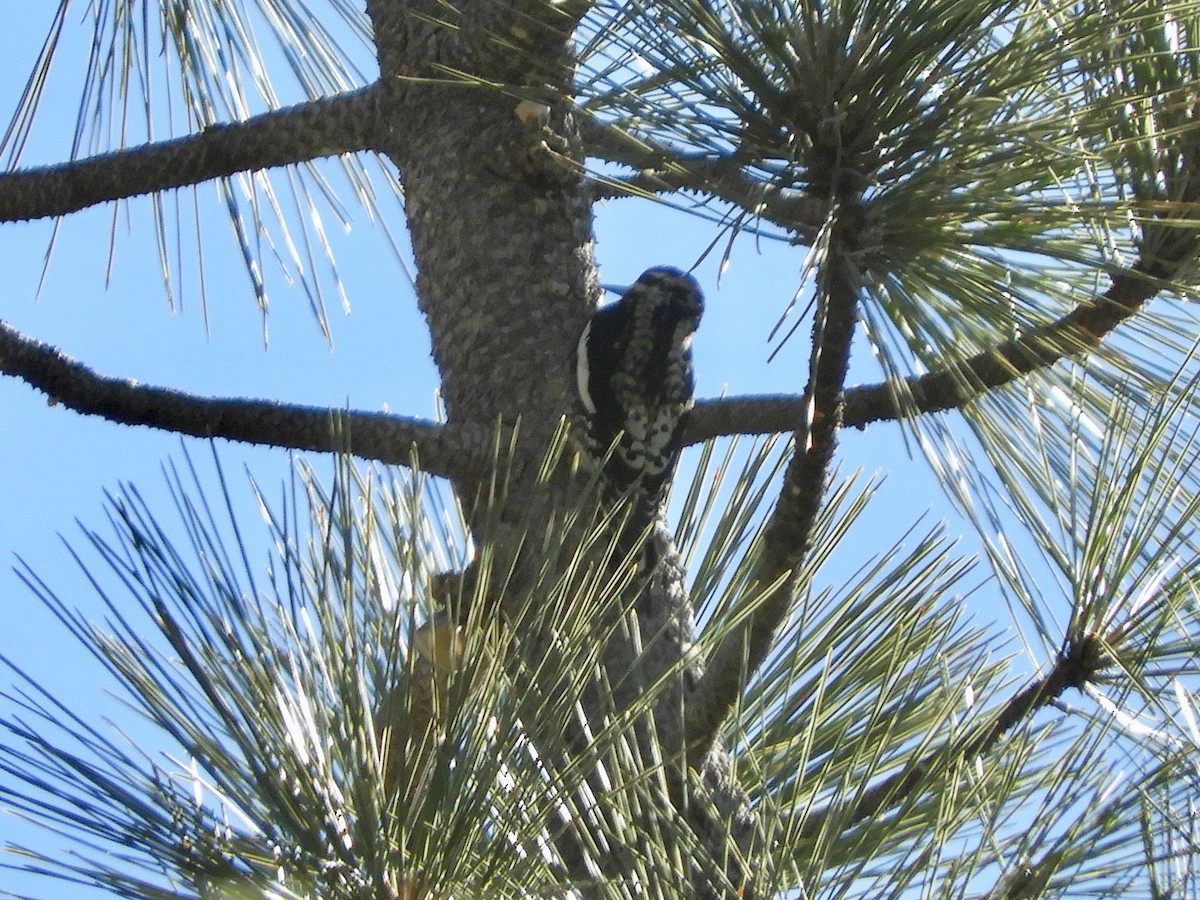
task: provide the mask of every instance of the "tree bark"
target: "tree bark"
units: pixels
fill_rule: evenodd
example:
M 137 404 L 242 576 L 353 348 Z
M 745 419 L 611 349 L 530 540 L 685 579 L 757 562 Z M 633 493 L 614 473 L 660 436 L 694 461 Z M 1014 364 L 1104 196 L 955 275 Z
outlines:
M 64 215 L 101 203 L 197 184 L 217 178 L 371 148 L 377 119 L 374 87 L 262 114 L 246 121 L 210 126 L 197 134 L 56 165 L 0 174 L 0 221 L 16 221 Z
M 560 480 L 556 496 L 535 484 L 546 446 L 571 405 L 573 345 L 599 297 L 591 226 L 591 198 L 571 95 L 574 74 L 570 40 L 582 8 L 538 3 L 444 5 L 373 0 L 367 6 L 373 20 L 385 86 L 385 115 L 403 124 L 382 146 L 400 170 L 416 262 L 419 301 L 430 327 L 450 426 L 499 422 L 520 427 L 509 459 L 504 460 L 511 509 L 483 510 L 475 524 L 488 526 L 487 541 L 502 548 L 542 544 L 525 536 L 530 519 L 546 521 L 571 486 Z M 725 871 L 698 863 L 688 896 L 724 896 L 748 880 L 736 861 L 725 862 L 731 844 L 747 848 L 753 821 L 719 751 L 686 764 L 683 749 L 684 666 L 694 627 L 683 574 L 664 525 L 657 521 L 642 553 L 644 570 L 619 607 L 636 609 L 637 634 L 597 622 L 599 634 L 611 634 L 601 656 L 614 693 L 584 692 L 585 715 L 596 724 L 631 701 L 672 671 L 656 705 L 653 723 L 634 723 L 640 741 L 657 741 L 661 749 L 642 758 L 669 760 L 672 804 L 649 813 L 676 830 L 683 822 Z M 589 873 L 567 842 L 558 846 L 574 881 Z M 485 482 L 459 478 L 455 486 L 471 510 Z M 517 582 L 537 583 L 532 558 L 516 564 Z M 601 879 L 622 879 L 619 852 Z M 585 733 L 574 733 L 577 752 L 587 753 Z M 605 892 L 595 878 L 587 896 Z

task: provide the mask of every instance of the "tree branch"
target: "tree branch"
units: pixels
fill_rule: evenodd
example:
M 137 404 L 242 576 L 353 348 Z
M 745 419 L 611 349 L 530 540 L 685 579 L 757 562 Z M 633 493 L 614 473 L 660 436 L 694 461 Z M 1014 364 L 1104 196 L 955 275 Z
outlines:
M 19 221 L 67 214 L 104 202 L 191 185 L 244 171 L 264 169 L 342 153 L 371 149 L 374 144 L 376 86 L 258 115 L 243 122 L 209 126 L 200 133 L 58 165 L 16 171 L 0 176 L 0 221 Z
M 708 194 L 747 211 L 795 235 L 800 243 L 810 243 L 827 215 L 827 202 L 803 193 L 783 190 L 748 176 L 744 169 L 745 161 L 735 156 L 683 155 L 667 144 L 633 136 L 585 116 L 580 125 L 587 155 L 634 169 L 637 174 L 631 179 L 619 182 L 620 195 L 652 194 L 667 191 L 690 190 Z M 604 192 L 602 181 L 598 186 L 598 193 Z
M 909 767 L 862 791 L 850 811 L 842 813 L 839 830 L 873 819 L 885 810 L 905 802 L 929 780 L 932 774 L 948 765 L 959 765 L 988 752 L 1014 727 L 1034 713 L 1056 701 L 1069 687 L 1083 691 L 1112 661 L 1101 640 L 1093 635 L 1065 642 L 1052 669 L 1015 694 L 1002 706 L 991 720 L 961 740 L 933 752 Z M 801 826 L 801 834 L 814 839 L 821 833 L 828 818 L 836 812 L 834 806 L 807 815 Z
M 843 426 L 863 428 L 869 423 L 914 417 L 921 414 L 958 409 L 988 391 L 1008 384 L 1042 368 L 1047 368 L 1062 359 L 1092 349 L 1124 321 L 1136 314 L 1159 290 L 1162 285 L 1144 274 L 1141 266 L 1113 276 L 1108 290 L 1094 301 L 1076 308 L 1062 317 L 969 358 L 952 367 L 895 382 L 855 387 L 846 391 Z M 803 413 L 804 399 L 794 395 L 761 395 L 698 401 L 692 412 L 683 442 L 690 445 L 722 435 L 783 433 L 794 430 Z
M 25 337 L 0 321 L 0 373 L 15 376 L 49 396 L 51 404 L 61 404 L 81 414 L 100 416 L 115 423 L 146 426 L 182 434 L 294 449 L 325 452 L 348 451 L 361 458 L 399 465 L 411 465 L 413 448 L 417 448 L 421 470 L 437 476 L 455 477 L 475 470 L 492 432 L 476 434 L 469 429 L 380 413 L 319 408 L 237 398 L 209 398 L 100 375 L 48 345 Z
M 764 529 L 762 552 L 742 602 L 766 592 L 749 617 L 726 635 L 709 658 L 707 670 L 689 699 L 685 725 L 689 749 L 703 759 L 723 722 L 767 656 L 779 628 L 788 613 L 801 568 L 811 548 L 814 529 L 823 502 L 842 417 L 844 384 L 849 365 L 851 343 L 856 329 L 860 282 L 852 261 L 858 234 L 854 206 L 834 218 L 824 262 L 818 274 L 818 301 L 809 378 L 803 408 L 810 412 L 796 420 L 794 449 L 776 505 Z
M 1119 325 L 1139 311 L 1161 288 L 1161 283 L 1146 275 L 1140 262 L 1132 271 L 1114 274 L 1106 292 L 1094 301 L 1078 307 L 1064 316 L 949 368 L 917 377 L 910 377 L 895 385 L 881 384 L 857 388 L 846 393 L 846 424 L 861 427 L 873 422 L 959 408 L 989 390 L 1008 384 L 1042 368 L 1047 368 L 1065 358 L 1093 349 Z

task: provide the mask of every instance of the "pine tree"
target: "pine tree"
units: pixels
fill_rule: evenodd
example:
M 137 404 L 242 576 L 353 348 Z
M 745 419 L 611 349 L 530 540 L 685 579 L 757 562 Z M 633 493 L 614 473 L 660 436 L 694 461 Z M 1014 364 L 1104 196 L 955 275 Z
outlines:
M 19 166 L 72 5 L 64 0 L 4 140 L 11 167 L 0 178 L 2 221 L 62 216 L 149 193 L 164 248 L 177 245 L 164 204 L 173 189 L 217 181 L 257 300 L 265 311 L 264 233 L 300 281 L 317 232 L 293 241 L 273 175 L 310 211 L 338 169 L 341 201 L 400 229 L 374 192 L 380 172 L 399 192 L 446 420 L 200 396 L 105 375 L 10 327 L 0 326 L 0 371 L 43 391 L 57 407 L 200 438 L 223 438 L 337 458 L 328 480 L 301 463 L 282 502 L 260 493 L 273 555 L 266 571 L 250 557 L 227 475 L 195 466 L 170 476 L 179 520 L 171 523 L 131 486 L 111 495 L 109 530 L 88 529 L 78 556 L 110 611 L 108 625 L 93 625 L 31 567 L 22 576 L 178 750 L 144 755 L 14 671 L 0 759 L 0 799 L 79 845 L 78 856 L 27 857 L 26 868 L 135 897 L 624 897 L 1194 895 L 1196 890 L 1196 544 L 1194 300 L 1200 233 L 1200 19 L 1193 2 L 730 1 L 623 4 L 369 0 L 365 13 L 351 4 L 96 3 L 76 154 L 56 167 Z M 650 196 L 711 223 L 714 248 L 756 238 L 793 245 L 805 313 L 807 369 L 789 394 L 699 399 L 683 433 L 697 475 L 678 477 L 675 522 L 615 495 L 581 439 L 571 354 L 600 294 L 591 227 L 595 206 Z M 860 548 L 846 540 L 876 487 L 837 468 L 844 430 L 897 429 L 922 453 L 963 516 L 1038 668 L 1029 675 L 1006 649 L 1004 630 L 969 614 L 963 601 L 981 577 L 943 528 L 914 524 L 903 545 Z M 188 119 L 182 136 L 156 141 L 162 100 L 145 95 L 159 57 Z M 878 366 L 877 384 L 848 385 L 849 358 L 867 348 Z M 830 584 L 821 575 L 835 549 L 862 560 L 856 575 Z M 308 100 L 284 107 L 271 80 L 292 79 Z M 144 146 L 125 133 L 144 114 Z

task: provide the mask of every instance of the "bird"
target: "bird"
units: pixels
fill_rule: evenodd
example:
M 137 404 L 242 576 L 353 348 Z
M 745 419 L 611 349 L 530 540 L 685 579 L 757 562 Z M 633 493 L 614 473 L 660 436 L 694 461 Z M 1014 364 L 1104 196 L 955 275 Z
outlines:
M 582 331 L 575 352 L 575 380 L 581 412 L 586 421 L 585 442 L 589 454 L 603 467 L 604 479 L 612 494 L 635 492 L 653 504 L 659 503 L 676 467 L 688 413 L 693 404 L 694 380 L 691 344 L 703 312 L 703 291 L 692 276 L 672 266 L 656 266 L 645 271 L 615 302 L 596 310 Z

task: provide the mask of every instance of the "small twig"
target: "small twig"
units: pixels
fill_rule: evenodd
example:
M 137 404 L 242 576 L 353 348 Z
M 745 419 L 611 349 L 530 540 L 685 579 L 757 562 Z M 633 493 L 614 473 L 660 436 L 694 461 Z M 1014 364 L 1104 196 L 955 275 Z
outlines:
M 812 242 L 827 214 L 828 202 L 797 191 L 785 191 L 746 175 L 745 161 L 734 156 L 686 155 L 667 145 L 644 138 L 635 138 L 589 117 L 581 122 L 581 131 L 587 154 L 635 170 L 634 178 L 609 183 L 614 189 L 609 196 L 624 194 L 636 196 L 683 190 L 701 192 L 723 200 L 787 231 L 801 243 Z M 597 192 L 603 196 L 605 182 L 597 182 Z
M 914 764 L 863 791 L 850 811 L 843 814 L 842 828 L 859 824 L 905 802 L 936 771 L 949 765 L 959 765 L 988 752 L 1013 728 L 1039 710 L 1058 700 L 1068 688 L 1083 690 L 1110 661 L 1099 638 L 1086 637 L 1065 643 L 1053 668 L 1044 676 L 1036 680 L 1010 698 L 990 721 L 958 742 L 933 752 Z M 800 832 L 810 839 L 820 834 L 829 816 L 834 814 L 834 806 L 807 814 Z

